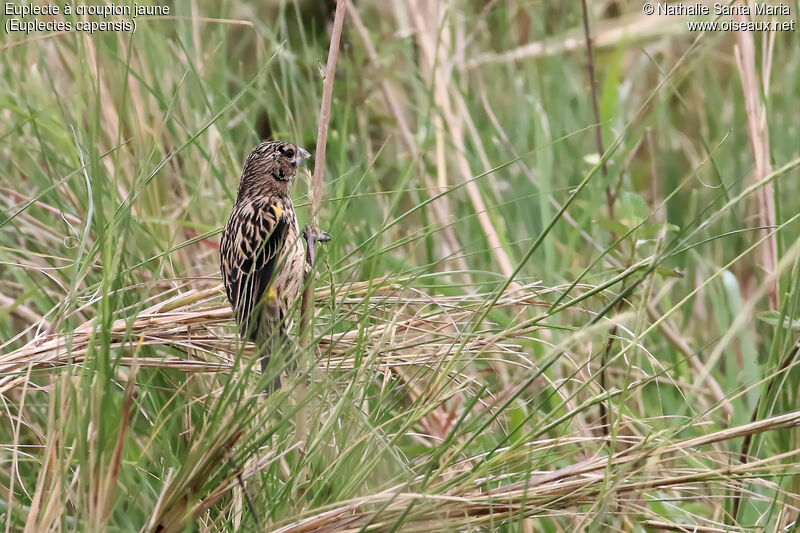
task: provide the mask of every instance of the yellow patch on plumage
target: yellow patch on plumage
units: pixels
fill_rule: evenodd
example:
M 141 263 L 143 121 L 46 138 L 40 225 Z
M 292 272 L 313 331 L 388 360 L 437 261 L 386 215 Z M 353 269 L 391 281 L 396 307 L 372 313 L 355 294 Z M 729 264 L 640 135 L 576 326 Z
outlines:
M 276 294 L 274 290 L 275 289 L 270 288 L 267 293 L 266 298 L 269 300 L 273 300 L 276 298 Z
M 280 218 L 282 214 L 282 209 L 277 205 L 272 205 L 271 207 L 276 216 L 276 218 Z

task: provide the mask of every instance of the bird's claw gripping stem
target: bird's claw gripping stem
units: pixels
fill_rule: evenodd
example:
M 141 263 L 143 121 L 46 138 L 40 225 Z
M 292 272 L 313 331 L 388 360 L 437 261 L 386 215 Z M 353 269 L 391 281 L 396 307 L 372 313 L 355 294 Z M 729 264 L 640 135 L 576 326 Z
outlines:
M 328 233 L 326 231 L 320 230 L 315 231 L 312 224 L 307 224 L 304 229 L 303 234 L 307 244 L 306 260 L 309 266 L 313 267 L 315 260 L 315 244 L 318 242 L 329 242 L 333 237 Z

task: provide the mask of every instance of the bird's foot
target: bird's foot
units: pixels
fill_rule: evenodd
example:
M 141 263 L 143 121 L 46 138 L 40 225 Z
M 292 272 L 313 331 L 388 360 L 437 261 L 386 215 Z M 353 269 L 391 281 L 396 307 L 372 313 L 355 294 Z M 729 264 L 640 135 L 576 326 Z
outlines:
M 328 233 L 322 230 L 315 230 L 312 224 L 307 224 L 304 229 L 303 234 L 307 244 L 307 250 L 306 261 L 309 266 L 313 266 L 315 261 L 315 245 L 319 242 L 329 242 L 333 237 Z
M 332 236 L 327 232 L 323 230 L 318 230 L 316 237 L 317 242 L 328 242 L 332 240 Z
M 331 240 L 332 236 L 327 232 L 323 230 L 317 229 L 315 232 L 313 225 L 309 223 L 305 227 L 303 232 L 304 238 L 307 243 L 327 242 Z

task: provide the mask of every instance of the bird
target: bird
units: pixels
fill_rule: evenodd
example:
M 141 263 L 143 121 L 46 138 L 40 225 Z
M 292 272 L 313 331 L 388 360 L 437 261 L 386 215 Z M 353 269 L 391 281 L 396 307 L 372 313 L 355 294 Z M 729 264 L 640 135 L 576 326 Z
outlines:
M 296 213 L 290 194 L 298 167 L 311 156 L 309 152 L 289 142 L 272 140 L 262 142 L 253 149 L 244 163 L 235 202 L 222 234 L 220 244 L 220 268 L 224 285 L 241 337 L 253 341 L 260 359 L 262 374 L 266 373 L 270 357 L 277 354 L 287 357 L 293 348 L 288 332 L 288 315 L 298 298 L 305 272 L 305 256 Z M 268 394 L 280 387 L 280 374 L 264 391 Z

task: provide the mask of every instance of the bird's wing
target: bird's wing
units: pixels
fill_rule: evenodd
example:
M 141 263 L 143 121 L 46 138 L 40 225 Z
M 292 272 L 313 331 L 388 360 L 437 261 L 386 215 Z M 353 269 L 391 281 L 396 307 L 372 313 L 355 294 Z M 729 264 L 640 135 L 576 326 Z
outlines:
M 236 206 L 226 227 L 220 244 L 221 268 L 228 298 L 236 314 L 242 331 L 248 331 L 248 320 L 270 284 L 286 240 L 288 225 L 281 208 L 274 199 L 261 198 L 240 204 Z

